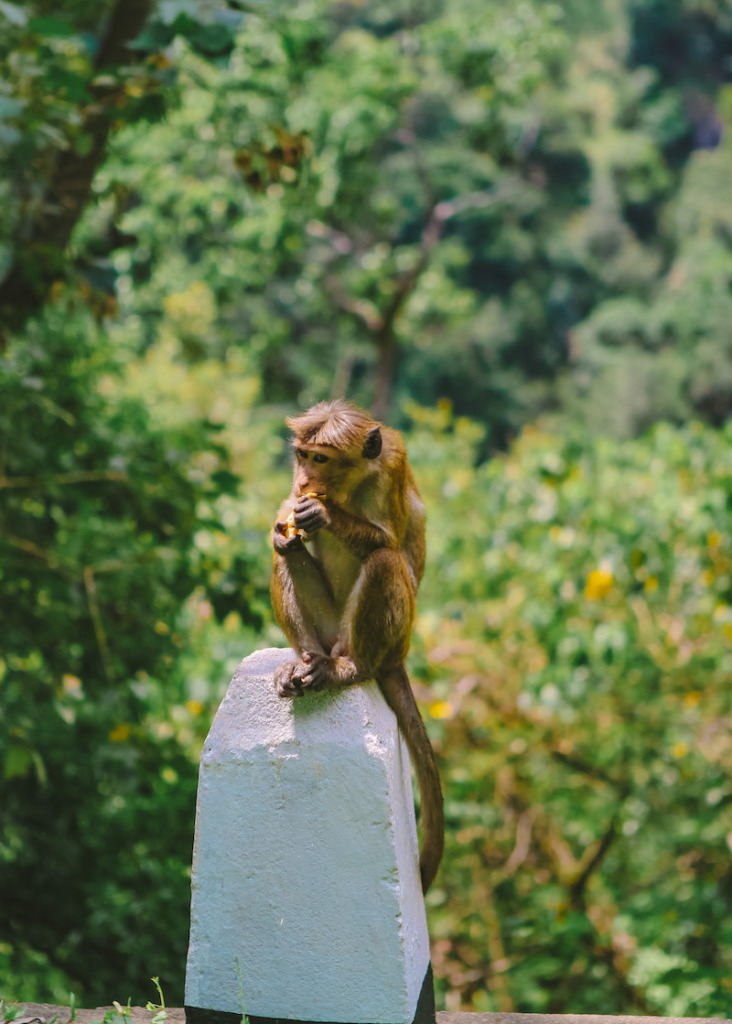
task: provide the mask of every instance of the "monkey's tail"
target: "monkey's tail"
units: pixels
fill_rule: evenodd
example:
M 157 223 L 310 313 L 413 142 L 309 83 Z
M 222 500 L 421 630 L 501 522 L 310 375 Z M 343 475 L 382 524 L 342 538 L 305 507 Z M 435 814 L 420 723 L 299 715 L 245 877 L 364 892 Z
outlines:
M 444 848 L 444 816 L 441 784 L 434 754 L 404 666 L 400 666 L 379 672 L 377 680 L 387 702 L 394 712 L 407 745 L 416 774 L 421 796 L 421 817 L 423 840 L 420 856 L 420 870 L 423 893 L 427 891 L 437 872 Z

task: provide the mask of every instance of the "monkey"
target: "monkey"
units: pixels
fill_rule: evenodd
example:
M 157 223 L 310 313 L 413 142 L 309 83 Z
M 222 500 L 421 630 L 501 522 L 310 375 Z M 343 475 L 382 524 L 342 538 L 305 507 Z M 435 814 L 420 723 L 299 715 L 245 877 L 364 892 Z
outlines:
M 399 432 L 382 425 L 349 401 L 337 400 L 318 404 L 285 422 L 292 431 L 295 462 L 291 493 L 281 506 L 272 532 L 273 556 L 271 591 L 275 617 L 299 659 L 281 664 L 275 672 L 275 690 L 281 698 L 296 698 L 310 692 L 376 680 L 406 740 L 420 789 L 423 839 L 420 861 L 421 888 L 426 892 L 437 871 L 444 847 L 444 816 L 440 780 L 433 751 L 404 667 L 415 614 L 416 595 L 425 566 L 425 512 Z

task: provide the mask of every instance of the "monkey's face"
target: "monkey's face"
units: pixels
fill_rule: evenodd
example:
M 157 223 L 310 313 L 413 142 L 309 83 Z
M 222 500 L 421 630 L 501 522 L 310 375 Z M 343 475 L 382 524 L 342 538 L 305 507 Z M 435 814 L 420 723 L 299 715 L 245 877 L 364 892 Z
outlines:
M 294 489 L 298 496 L 312 492 L 321 493 L 336 503 L 344 501 L 353 491 L 369 468 L 363 458 L 351 458 L 336 449 L 323 446 L 296 446 L 295 451 L 296 462 L 294 477 Z M 359 473 L 359 463 L 364 463 Z

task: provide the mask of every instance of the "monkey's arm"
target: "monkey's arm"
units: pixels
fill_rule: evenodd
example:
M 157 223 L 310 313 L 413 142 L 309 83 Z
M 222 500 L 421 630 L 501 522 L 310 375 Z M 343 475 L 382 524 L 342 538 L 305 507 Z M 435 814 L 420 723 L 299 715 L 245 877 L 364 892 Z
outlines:
M 274 551 L 271 590 L 275 616 L 292 646 L 299 652 L 310 649 L 330 649 L 337 636 L 339 616 L 334 605 L 333 595 L 326 579 L 299 535 L 287 539 L 283 520 L 275 524 L 272 537 Z
M 360 518 L 339 507 L 335 506 L 328 509 L 330 520 L 328 527 L 331 531 L 351 553 L 362 561 L 378 549 L 385 548 L 398 551 L 402 545 L 392 528 Z
M 295 525 L 307 534 L 312 534 L 323 528 L 330 530 L 351 554 L 362 561 L 375 551 L 382 548 L 400 550 L 401 542 L 393 528 L 356 516 L 339 506 L 316 499 L 301 498 L 295 508 Z
M 331 590 L 325 578 L 309 552 L 305 547 L 300 536 L 286 537 L 284 529 L 285 524 L 278 521 L 275 525 L 272 537 L 274 550 L 273 563 L 273 588 L 289 592 L 293 587 L 297 590 L 300 603 L 305 602 L 317 610 L 319 620 L 326 616 L 336 617 Z M 277 599 L 275 611 L 276 615 L 281 602 Z

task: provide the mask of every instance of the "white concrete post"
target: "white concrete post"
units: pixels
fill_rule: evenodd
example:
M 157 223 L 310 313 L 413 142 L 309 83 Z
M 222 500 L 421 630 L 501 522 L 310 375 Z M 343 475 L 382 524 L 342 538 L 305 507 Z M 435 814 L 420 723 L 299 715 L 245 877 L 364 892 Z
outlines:
M 272 673 L 278 664 L 294 656 L 290 650 L 271 649 L 253 654 L 241 663 L 213 722 L 201 759 L 193 863 L 191 925 L 185 996 L 188 1024 L 239 1024 L 244 1006 L 252 1024 L 275 1020 L 359 1024 L 427 1024 L 435 1020 L 427 928 L 419 875 L 417 839 L 408 756 L 394 717 L 374 682 L 287 701 L 275 696 Z

